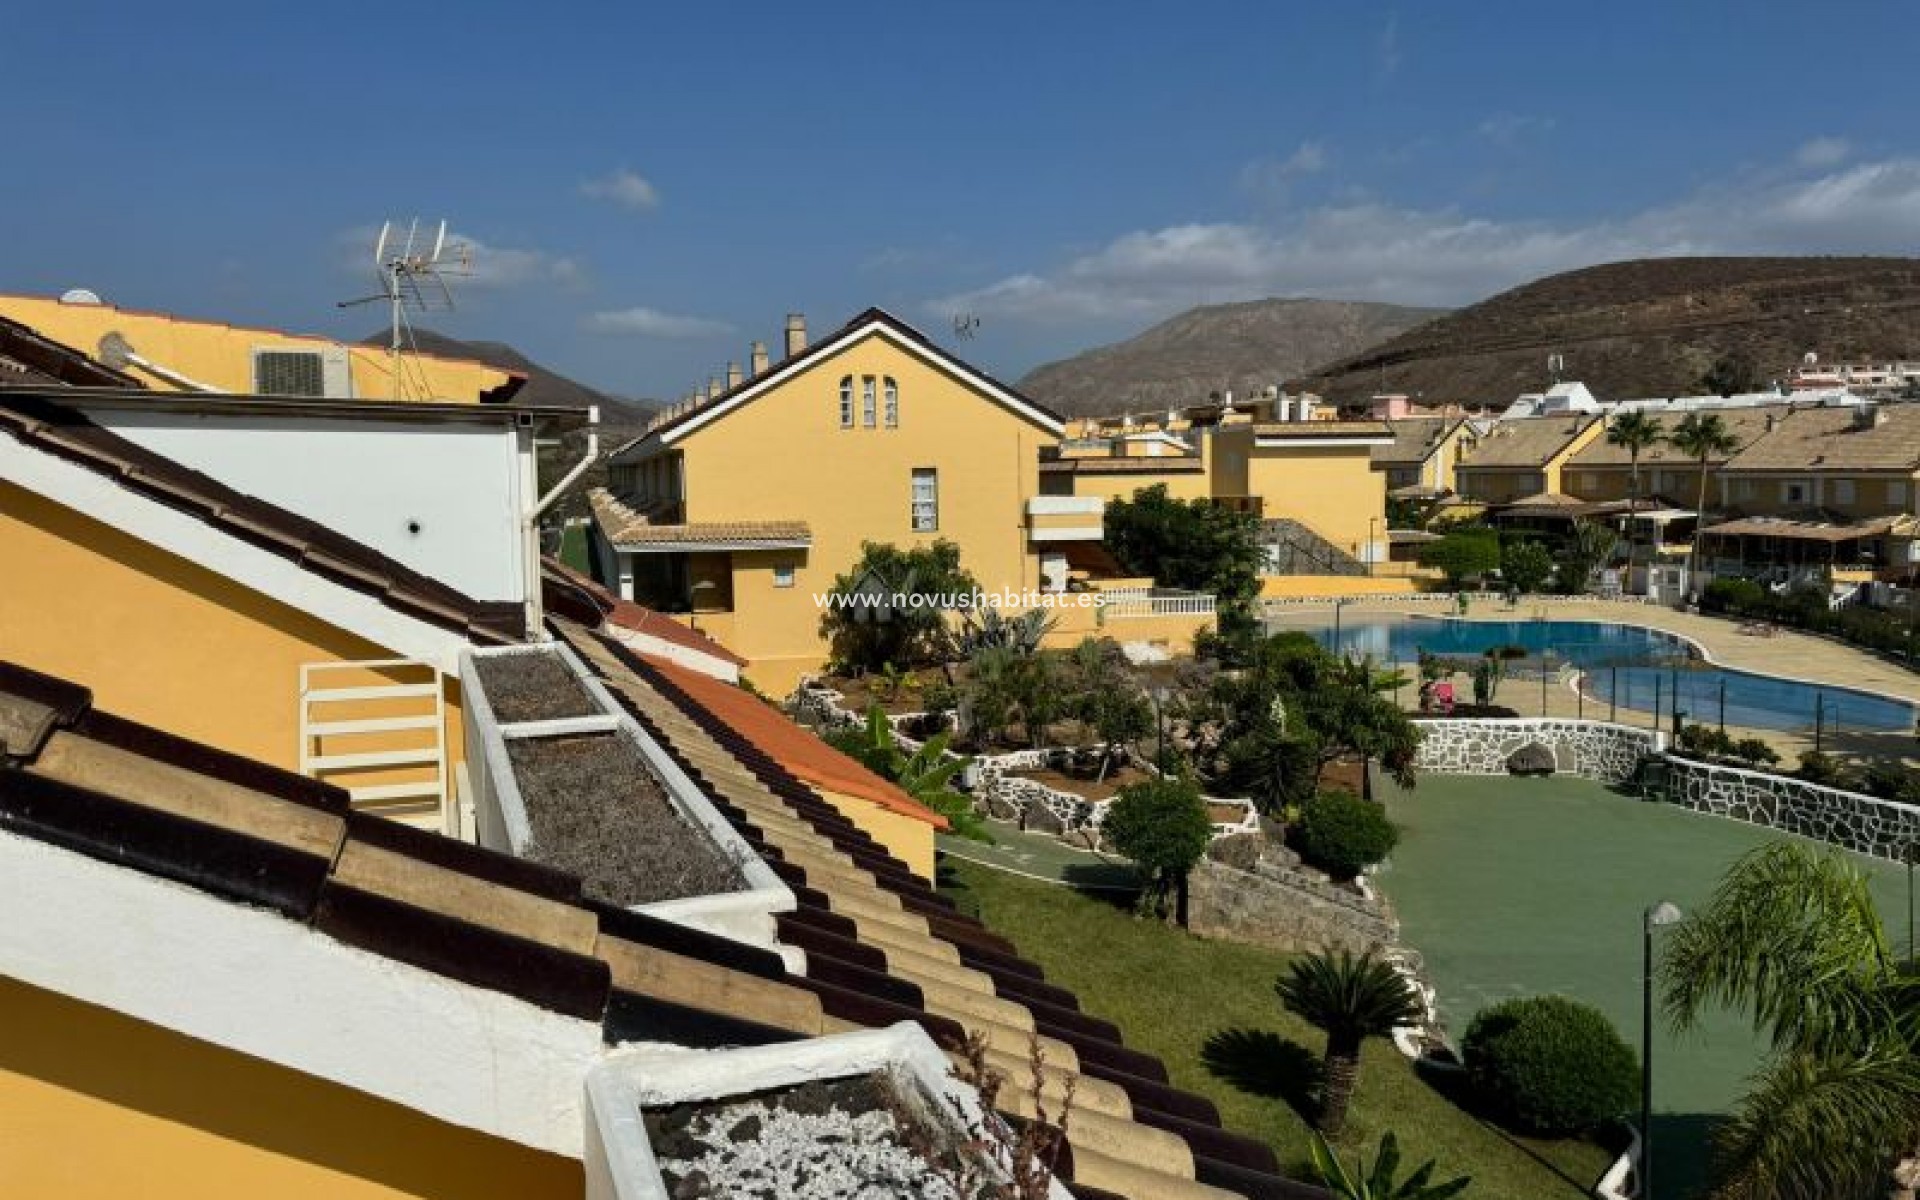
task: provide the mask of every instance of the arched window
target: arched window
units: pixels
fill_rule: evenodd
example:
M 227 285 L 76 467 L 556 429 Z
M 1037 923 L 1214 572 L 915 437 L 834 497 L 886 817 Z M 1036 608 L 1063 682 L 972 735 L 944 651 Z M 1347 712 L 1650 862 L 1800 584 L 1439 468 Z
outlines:
M 898 388 L 895 380 L 891 377 L 884 377 L 884 423 L 887 428 L 897 428 L 899 424 Z
M 862 424 L 869 429 L 876 427 L 876 379 L 871 376 L 862 376 Z
M 854 423 L 853 381 L 851 375 L 840 380 L 839 391 L 839 403 L 840 425 L 844 429 L 851 429 Z

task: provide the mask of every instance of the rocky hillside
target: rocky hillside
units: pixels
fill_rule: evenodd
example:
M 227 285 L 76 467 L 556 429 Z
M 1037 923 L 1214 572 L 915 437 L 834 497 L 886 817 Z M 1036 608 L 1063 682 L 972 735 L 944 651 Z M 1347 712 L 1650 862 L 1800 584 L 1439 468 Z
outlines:
M 1808 351 L 1826 360 L 1920 357 L 1920 260 L 1903 258 L 1726 258 L 1637 259 L 1549 276 L 1443 316 L 1319 368 L 1302 385 L 1339 400 L 1358 400 L 1384 389 L 1442 400 L 1505 402 L 1549 383 L 1548 355 L 1563 356 L 1563 378 L 1580 379 L 1604 399 L 1667 396 L 1700 391 L 1702 376 L 1719 361 L 1730 361 L 1756 386 L 1788 374 Z
M 583 407 L 594 404 L 601 405 L 603 422 L 612 427 L 641 426 L 660 405 L 611 395 L 548 369 L 505 343 L 481 340 L 465 341 L 426 328 L 413 329 L 418 350 L 427 354 L 471 359 L 527 375 L 527 382 L 515 396 L 515 402 L 535 406 Z M 383 330 L 362 338 L 362 344 L 386 346 L 391 335 Z
M 1165 321 L 1128 340 L 1036 368 L 1020 381 L 1021 390 L 1068 416 L 1142 412 L 1202 401 L 1212 392 L 1230 390 L 1242 396 L 1295 377 L 1320 364 L 1351 355 L 1429 320 L 1445 310 L 1309 299 L 1270 299 L 1199 307 Z

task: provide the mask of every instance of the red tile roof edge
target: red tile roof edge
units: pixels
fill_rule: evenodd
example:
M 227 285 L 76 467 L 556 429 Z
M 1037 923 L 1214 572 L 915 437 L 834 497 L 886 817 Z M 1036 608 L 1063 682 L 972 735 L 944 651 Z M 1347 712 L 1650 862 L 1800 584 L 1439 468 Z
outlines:
M 709 635 L 656 611 L 616 596 L 599 583 L 552 557 L 542 557 L 543 572 L 589 595 L 600 609 L 605 623 L 643 635 L 670 642 L 683 648 L 708 655 L 738 667 L 747 667 L 749 662 Z

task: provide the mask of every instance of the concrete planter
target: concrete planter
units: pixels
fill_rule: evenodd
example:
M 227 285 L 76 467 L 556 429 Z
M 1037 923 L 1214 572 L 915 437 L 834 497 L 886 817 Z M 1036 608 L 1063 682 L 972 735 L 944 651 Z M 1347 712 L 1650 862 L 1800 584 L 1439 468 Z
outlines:
M 588 1120 L 585 1162 L 588 1200 L 671 1200 L 644 1123 L 643 1110 L 691 1102 L 715 1102 L 815 1082 L 887 1073 L 897 1088 L 917 1094 L 923 1119 L 948 1129 L 955 1145 L 966 1141 L 971 1130 L 991 1128 L 995 1121 L 982 1110 L 975 1090 L 953 1078 L 947 1058 L 917 1024 L 901 1023 L 891 1027 L 753 1048 L 706 1051 L 644 1046 L 613 1052 L 589 1072 L 586 1081 Z M 1053 1180 L 1048 1200 L 1072 1200 L 1064 1185 Z
M 483 846 L 523 857 L 532 839 L 529 816 L 508 751 L 510 741 L 598 733 L 619 736 L 638 751 L 678 814 L 737 866 L 745 884 L 737 890 L 632 906 L 635 911 L 783 953 L 795 970 L 803 968 L 798 952 L 777 945 L 775 915 L 798 907 L 793 893 L 712 805 L 666 751 L 621 706 L 569 648 L 556 642 L 538 645 L 464 650 L 459 674 L 466 703 L 466 769 L 475 840 Z M 514 655 L 548 655 L 565 664 L 599 710 L 593 715 L 514 723 L 500 723 L 474 664 L 475 660 Z

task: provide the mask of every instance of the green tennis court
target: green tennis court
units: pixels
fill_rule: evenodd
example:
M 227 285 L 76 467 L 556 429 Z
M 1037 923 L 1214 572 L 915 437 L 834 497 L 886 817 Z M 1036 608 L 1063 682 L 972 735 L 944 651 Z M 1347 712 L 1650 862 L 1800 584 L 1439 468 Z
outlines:
M 1459 1038 L 1479 1007 L 1515 996 L 1558 992 L 1604 1009 L 1636 1050 L 1640 1040 L 1641 912 L 1663 898 L 1688 909 L 1709 896 L 1724 869 L 1740 855 L 1783 834 L 1623 796 L 1595 782 L 1571 778 L 1525 779 L 1423 775 L 1413 792 L 1383 787 L 1380 793 L 1404 835 L 1378 880 L 1399 911 L 1405 942 L 1423 954 L 1451 1032 Z M 1664 1175 L 1679 1196 L 1682 1177 L 1698 1177 L 1703 1132 L 1712 1115 L 1726 1111 L 1763 1055 L 1764 1043 L 1737 1017 L 1722 1015 L 1681 1040 L 1658 1030 L 1654 1048 L 1657 1167 L 1676 1158 Z M 1895 944 L 1903 949 L 1908 935 L 1905 870 L 1897 865 L 1857 857 L 1873 874 L 1882 917 Z

